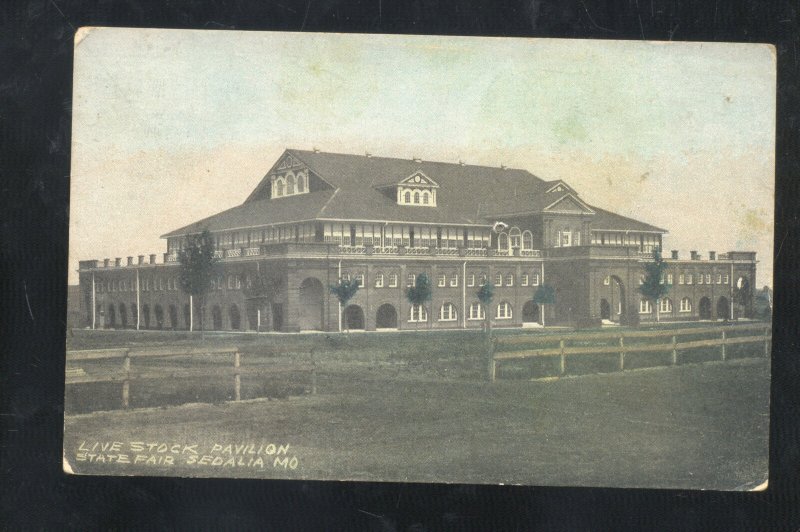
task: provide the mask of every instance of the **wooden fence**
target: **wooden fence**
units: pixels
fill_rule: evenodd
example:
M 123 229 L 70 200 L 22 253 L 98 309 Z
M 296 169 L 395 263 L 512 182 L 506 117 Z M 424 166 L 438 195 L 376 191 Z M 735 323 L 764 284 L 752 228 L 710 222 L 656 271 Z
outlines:
M 130 349 L 125 348 L 72 351 L 67 351 L 66 385 L 111 382 L 121 382 L 122 408 L 128 408 L 130 403 L 130 383 L 135 380 L 156 380 L 195 377 L 219 378 L 232 377 L 233 397 L 234 401 L 241 401 L 241 376 L 261 376 L 287 372 L 308 371 L 311 375 L 311 394 L 316 394 L 317 388 L 316 362 L 313 347 L 310 351 L 308 359 L 304 361 L 292 361 L 288 363 L 269 363 L 242 367 L 242 356 L 238 348 L 191 348 L 170 347 L 166 348 Z M 194 356 L 198 355 L 220 357 L 220 363 L 227 358 L 227 366 L 215 364 L 207 367 L 190 367 L 178 369 L 148 368 L 144 363 L 141 369 L 131 362 L 157 357 Z M 77 366 L 80 362 L 97 360 L 118 361 L 116 368 L 102 368 L 89 374 L 81 367 Z M 252 355 L 262 362 L 272 355 L 297 351 L 297 349 L 277 347 L 258 355 Z
M 559 373 L 563 375 L 566 371 L 566 356 L 573 355 L 617 354 L 619 358 L 618 367 L 621 372 L 625 369 L 625 354 L 633 352 L 671 352 L 671 362 L 673 366 L 679 363 L 678 351 L 695 348 L 719 346 L 721 360 L 727 360 L 726 346 L 763 342 L 764 356 L 769 356 L 769 346 L 771 339 L 771 324 L 758 324 L 756 325 L 743 325 L 640 331 L 629 331 L 614 333 L 605 332 L 592 334 L 576 333 L 559 336 L 555 335 L 521 334 L 493 338 L 489 359 L 488 376 L 491 383 L 496 380 L 498 366 L 504 361 L 519 360 L 537 357 L 560 357 Z M 528 344 L 554 343 L 558 341 L 558 347 L 549 348 L 497 351 L 500 347 Z M 668 343 L 626 343 L 626 339 L 633 339 L 670 338 Z M 714 338 L 707 339 L 678 341 L 680 336 L 714 335 Z M 606 345 L 586 346 L 571 346 L 567 344 L 573 341 L 606 343 Z M 733 336 L 729 333 L 749 332 L 762 331 L 760 335 Z

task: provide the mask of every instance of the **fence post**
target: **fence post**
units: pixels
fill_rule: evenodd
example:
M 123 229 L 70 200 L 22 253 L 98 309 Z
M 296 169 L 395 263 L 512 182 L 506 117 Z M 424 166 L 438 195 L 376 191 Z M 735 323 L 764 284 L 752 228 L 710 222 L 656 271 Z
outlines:
M 770 327 L 765 327 L 764 332 L 764 353 L 765 357 L 769 357 L 769 337 Z
M 311 394 L 316 396 L 317 390 L 317 377 L 316 370 L 315 351 L 315 347 L 312 347 L 310 352 L 311 362 Z
M 560 374 L 563 375 L 565 374 L 565 340 L 562 338 L 559 343 L 560 351 Z
M 672 365 L 677 365 L 677 348 L 676 335 L 672 335 Z
M 131 361 L 130 356 L 130 351 L 126 349 L 123 361 L 122 371 L 126 374 L 122 384 L 122 408 L 128 408 L 129 406 L 130 380 L 129 381 L 130 365 Z
M 726 338 L 726 331 L 723 329 L 721 333 L 722 334 L 721 345 L 721 360 L 724 361 L 726 360 L 726 344 L 725 346 Z
M 624 337 L 621 335 L 619 339 L 620 352 L 619 353 L 619 369 L 620 371 L 624 371 L 624 354 L 625 350 L 624 345 Z
M 494 354 L 496 347 L 496 338 L 490 338 L 490 344 L 488 352 L 488 374 L 489 382 L 495 382 L 496 378 L 496 362 L 494 358 Z
M 241 401 L 241 386 L 240 363 L 240 353 L 237 349 L 234 353 L 234 401 Z

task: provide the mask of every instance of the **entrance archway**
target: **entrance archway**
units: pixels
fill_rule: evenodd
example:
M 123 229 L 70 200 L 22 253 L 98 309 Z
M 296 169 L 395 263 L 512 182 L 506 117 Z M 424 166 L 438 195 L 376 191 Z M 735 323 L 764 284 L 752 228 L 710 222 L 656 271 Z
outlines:
M 299 321 L 298 325 L 301 330 L 322 330 L 323 326 L 324 302 L 324 289 L 322 283 L 316 278 L 308 277 L 301 283 L 299 291 Z
M 524 305 L 522 311 L 522 319 L 523 323 L 538 323 L 540 314 L 539 307 L 533 300 L 528 300 Z
M 717 305 L 716 311 L 718 319 L 723 319 L 725 320 L 730 319 L 730 304 L 728 299 L 724 296 L 719 298 Z
M 222 314 L 221 309 L 218 305 L 214 305 L 212 309 L 212 330 L 222 330 Z
M 127 312 L 125 304 L 121 303 L 120 302 L 119 309 L 120 324 L 122 328 L 126 328 L 128 320 L 127 319 Z
M 142 317 L 144 324 L 144 328 L 149 328 L 150 326 L 150 308 L 148 304 L 144 304 L 142 307 Z
M 117 327 L 116 326 L 116 313 L 115 308 L 113 304 L 110 304 L 108 308 L 108 327 L 113 328 Z
M 164 323 L 164 317 L 163 308 L 158 303 L 154 308 L 157 329 L 163 329 Z
M 702 320 L 711 320 L 711 302 L 708 297 L 704 297 L 700 299 L 698 310 L 699 314 L 699 318 Z
M 609 320 L 622 323 L 625 322 L 627 311 L 626 297 L 625 290 L 625 286 L 621 279 L 615 275 L 611 275 L 609 278 L 610 292 L 610 297 L 607 301 L 609 305 Z
M 229 311 L 229 315 L 231 327 L 232 330 L 240 330 L 241 324 L 241 318 L 238 306 L 234 304 L 230 307 Z
M 178 314 L 177 309 L 175 305 L 170 305 L 168 310 L 170 323 L 170 327 L 175 331 L 178 327 Z
M 353 304 L 347 307 L 344 312 L 344 322 L 347 330 L 362 330 L 365 328 L 364 319 L 364 313 L 361 307 Z
M 392 305 L 387 303 L 382 305 L 377 309 L 376 316 L 376 329 L 397 329 L 397 313 L 395 307 Z
M 600 302 L 600 316 L 602 320 L 611 320 L 611 307 L 609 301 L 603 297 Z

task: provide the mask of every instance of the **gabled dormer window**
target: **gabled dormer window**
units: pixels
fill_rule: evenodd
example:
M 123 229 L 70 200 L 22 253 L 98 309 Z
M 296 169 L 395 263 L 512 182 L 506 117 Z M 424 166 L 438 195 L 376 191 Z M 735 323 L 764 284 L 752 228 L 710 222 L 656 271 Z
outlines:
M 288 171 L 274 174 L 271 178 L 272 184 L 272 192 L 271 196 L 273 199 L 307 193 L 308 191 L 308 177 L 305 170 L 300 170 L 294 171 L 290 170 Z
M 437 205 L 437 190 L 440 186 L 423 173 L 418 171 L 398 183 L 397 187 L 397 203 L 401 205 L 423 206 L 434 207 Z

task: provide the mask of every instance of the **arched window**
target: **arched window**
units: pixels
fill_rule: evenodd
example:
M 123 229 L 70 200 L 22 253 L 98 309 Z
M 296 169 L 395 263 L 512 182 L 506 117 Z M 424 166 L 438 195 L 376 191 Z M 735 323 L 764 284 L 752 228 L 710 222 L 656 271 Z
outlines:
M 512 227 L 509 232 L 510 244 L 511 248 L 521 248 L 521 230 L 517 227 Z
M 421 305 L 412 305 L 410 309 L 410 317 L 409 322 L 427 322 L 427 313 L 425 307 Z
M 284 195 L 285 188 L 285 184 L 282 178 L 279 178 L 276 182 L 276 197 L 280 197 Z
M 375 287 L 378 288 L 382 288 L 384 285 L 384 274 L 380 272 L 379 272 L 375 274 Z
M 533 249 L 532 238 L 532 233 L 527 230 L 522 233 L 522 249 L 529 250 Z
M 641 298 L 640 303 L 639 313 L 644 314 L 650 314 L 652 311 L 652 309 L 650 301 L 646 299 L 642 299 Z
M 301 173 L 300 172 L 297 176 L 297 181 L 296 186 L 298 194 L 299 193 L 301 193 L 305 191 L 305 175 Z
M 470 304 L 469 315 L 469 320 L 481 320 L 485 319 L 485 315 L 483 306 L 478 302 L 474 302 Z
M 396 273 L 392 273 L 390 274 L 389 275 L 389 287 L 393 288 L 398 286 L 398 276 Z
M 406 191 L 404 195 L 404 203 L 408 204 L 411 203 L 411 195 L 410 191 Z
M 509 247 L 509 241 L 508 236 L 505 232 L 501 232 L 498 236 L 497 240 L 498 244 L 497 249 L 500 250 L 507 250 Z
M 291 195 L 295 193 L 295 180 L 294 176 L 290 174 L 287 178 L 286 187 L 286 193 L 287 195 Z
M 414 204 L 419 204 L 420 202 L 420 195 L 418 191 L 415 191 L 414 194 L 414 201 L 413 199 Z
M 673 307 L 672 302 L 669 298 L 662 298 L 660 301 L 659 306 L 659 310 L 660 312 L 669 313 L 673 311 Z
M 428 205 L 429 203 L 429 194 L 426 190 L 422 195 L 422 202 L 424 205 Z
M 448 302 L 443 304 L 440 308 L 439 321 L 455 321 L 457 318 L 457 314 L 455 306 L 451 303 Z
M 680 312 L 691 312 L 692 308 L 691 299 L 687 297 L 685 297 L 681 299 L 680 306 Z
M 506 301 L 500 302 L 497 307 L 496 319 L 512 319 L 512 309 L 511 305 Z

